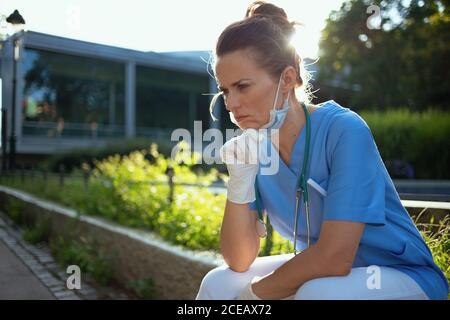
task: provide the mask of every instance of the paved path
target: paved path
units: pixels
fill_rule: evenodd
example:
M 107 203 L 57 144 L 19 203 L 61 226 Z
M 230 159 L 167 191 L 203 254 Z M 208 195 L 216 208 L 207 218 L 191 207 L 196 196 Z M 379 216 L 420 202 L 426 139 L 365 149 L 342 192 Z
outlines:
M 51 292 L 34 274 L 3 242 L 0 242 L 0 299 L 34 299 L 39 300 L 43 299 L 50 300 L 56 299 Z
M 112 300 L 121 299 L 129 299 L 128 295 L 117 288 L 94 286 L 89 276 L 82 273 L 81 289 L 77 290 L 69 290 L 66 285 L 66 281 L 69 276 L 65 271 L 53 258 L 50 250 L 46 244 L 31 245 L 22 239 L 23 231 L 12 222 L 6 214 L 0 211 L 0 300 L 15 299 L 19 300 L 24 299 L 40 300 L 45 299 L 70 300 L 85 300 L 108 299 Z

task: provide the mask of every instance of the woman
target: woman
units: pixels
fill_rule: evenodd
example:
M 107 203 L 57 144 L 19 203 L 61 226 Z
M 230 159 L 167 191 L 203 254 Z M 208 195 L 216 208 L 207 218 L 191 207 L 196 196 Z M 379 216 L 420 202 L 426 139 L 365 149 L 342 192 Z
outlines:
M 261 1 L 250 4 L 244 19 L 228 26 L 221 34 L 216 45 L 215 76 L 232 120 L 244 131 L 241 136 L 231 139 L 222 147 L 221 153 L 229 172 L 227 200 L 221 231 L 221 249 L 226 265 L 215 268 L 204 277 L 196 299 L 447 299 L 448 284 L 444 275 L 434 262 L 430 251 L 401 202 L 381 158 L 368 125 L 355 113 L 331 100 L 319 106 L 308 104 L 307 96 L 300 98 L 307 88 L 307 80 L 302 72 L 301 60 L 289 40 L 294 31 L 294 23 L 290 23 L 283 9 Z M 258 257 L 261 236 L 265 236 L 256 214 L 255 178 L 263 208 L 275 230 L 293 242 L 300 253 L 263 257 Z M 278 156 L 279 165 L 276 174 L 262 174 L 262 166 L 254 162 L 238 163 L 247 149 L 254 158 L 254 147 L 264 146 Z M 296 186 L 305 161 L 309 161 L 308 174 L 309 216 L 302 201 L 299 206 L 296 239 L 292 235 L 296 197 Z M 305 160 L 304 154 L 306 134 L 304 126 L 309 118 L 310 142 L 309 160 Z M 262 139 L 251 129 L 274 128 L 277 134 L 268 134 Z

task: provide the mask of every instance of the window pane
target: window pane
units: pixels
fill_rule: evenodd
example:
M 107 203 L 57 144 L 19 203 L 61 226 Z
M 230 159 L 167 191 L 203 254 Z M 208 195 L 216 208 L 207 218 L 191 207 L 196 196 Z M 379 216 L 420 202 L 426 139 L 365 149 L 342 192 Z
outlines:
M 137 66 L 136 73 L 136 132 L 138 136 L 161 136 L 165 138 L 170 138 L 171 131 L 177 128 L 193 129 L 193 120 L 204 120 L 208 113 L 208 99 L 200 94 L 208 92 L 209 82 L 207 76 L 193 74 L 185 72 L 169 70 L 143 66 Z
M 23 75 L 25 79 L 23 109 L 23 135 L 43 135 L 49 137 L 82 137 L 86 136 L 101 137 L 115 137 L 124 135 L 124 64 L 97 59 L 26 48 L 24 56 L 24 71 Z

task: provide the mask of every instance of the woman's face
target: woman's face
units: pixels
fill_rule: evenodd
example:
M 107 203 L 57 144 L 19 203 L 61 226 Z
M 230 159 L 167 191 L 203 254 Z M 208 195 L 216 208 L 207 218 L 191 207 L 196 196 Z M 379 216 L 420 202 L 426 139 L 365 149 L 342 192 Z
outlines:
M 237 50 L 217 58 L 215 69 L 215 73 L 218 84 L 219 90 L 223 92 L 223 96 L 227 110 L 232 112 L 241 129 L 254 128 L 259 128 L 269 121 L 269 114 L 273 106 L 278 83 L 274 81 L 267 71 L 257 66 L 254 60 L 249 54 L 249 50 Z M 281 87 L 278 96 L 278 101 L 282 100 Z

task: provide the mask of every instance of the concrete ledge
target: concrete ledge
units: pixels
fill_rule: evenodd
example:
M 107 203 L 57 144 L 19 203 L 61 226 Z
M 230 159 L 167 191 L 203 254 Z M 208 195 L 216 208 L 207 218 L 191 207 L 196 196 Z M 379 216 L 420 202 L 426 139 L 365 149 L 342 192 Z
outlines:
M 418 216 L 420 213 L 419 223 L 429 223 L 431 218 L 433 217 L 436 223 L 450 216 L 450 202 L 432 201 L 408 200 L 401 200 L 402 205 L 404 206 L 411 216 Z M 424 212 L 421 214 L 422 210 Z
M 76 236 L 94 239 L 99 251 L 112 257 L 114 272 L 114 279 L 124 287 L 128 286 L 130 281 L 144 279 L 149 277 L 153 279 L 155 284 L 155 299 L 194 299 L 200 285 L 201 281 L 208 271 L 224 263 L 222 256 L 211 252 L 197 252 L 169 244 L 152 232 L 133 229 L 125 227 L 98 217 L 81 215 L 76 211 L 59 205 L 49 201 L 45 201 L 27 193 L 0 185 L 0 209 L 5 211 L 9 209 L 9 204 L 15 200 L 21 202 L 21 212 L 25 218 L 34 221 L 41 221 L 45 219 L 50 219 L 51 225 L 51 237 L 61 237 L 66 238 Z
M 416 208 L 423 208 L 438 209 L 450 211 L 450 203 L 448 202 L 437 202 L 431 201 L 411 200 L 401 200 L 402 204 L 407 208 L 411 207 Z

